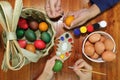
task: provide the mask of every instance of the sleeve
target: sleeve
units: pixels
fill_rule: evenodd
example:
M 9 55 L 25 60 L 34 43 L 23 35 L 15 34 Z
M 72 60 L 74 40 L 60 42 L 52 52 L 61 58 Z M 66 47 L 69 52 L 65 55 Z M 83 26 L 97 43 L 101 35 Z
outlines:
M 104 11 L 115 5 L 119 0 L 90 0 L 92 4 L 96 4 L 99 8 L 102 13 Z

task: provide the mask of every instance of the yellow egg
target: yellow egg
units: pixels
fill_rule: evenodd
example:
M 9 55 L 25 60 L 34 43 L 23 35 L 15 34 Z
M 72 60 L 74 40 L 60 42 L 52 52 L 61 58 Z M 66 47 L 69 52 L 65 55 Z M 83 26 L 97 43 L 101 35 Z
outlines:
M 105 51 L 102 55 L 102 59 L 106 61 L 112 61 L 116 58 L 116 54 L 115 54 L 111 51 Z
M 85 46 L 85 52 L 88 56 L 92 56 L 94 54 L 95 50 L 93 46 Z
M 96 42 L 95 45 L 95 49 L 96 53 L 100 55 L 104 52 L 105 48 L 104 42 L 103 44 L 100 40 L 99 42 Z
M 114 44 L 112 40 L 111 39 L 107 39 L 104 41 L 105 49 L 108 50 L 112 51 L 114 47 Z
M 74 19 L 74 16 L 72 14 L 71 16 L 67 16 L 65 19 L 64 23 L 65 23 L 69 28 L 71 24 Z
M 92 43 L 94 43 L 100 40 L 101 36 L 100 34 L 94 33 L 96 34 L 92 34 L 89 38 L 89 41 Z

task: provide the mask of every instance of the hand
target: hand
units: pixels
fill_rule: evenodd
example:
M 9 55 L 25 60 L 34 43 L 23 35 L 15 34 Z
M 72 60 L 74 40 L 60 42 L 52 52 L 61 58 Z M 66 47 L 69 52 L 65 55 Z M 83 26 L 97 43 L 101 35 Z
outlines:
M 55 62 L 56 59 L 59 59 L 60 61 L 60 58 L 56 56 L 54 56 L 54 57 L 47 61 L 47 62 L 44 69 L 43 74 L 42 72 L 41 76 L 38 76 L 40 77 L 36 80 L 51 80 L 53 77 L 54 73 L 52 69 L 53 69 Z
M 68 13 L 68 15 L 73 15 L 75 18 L 71 24 L 71 25 L 72 26 L 68 27 L 65 25 L 64 24 L 65 28 L 70 29 L 72 29 L 78 26 L 82 25 L 88 21 L 90 19 L 94 17 L 100 13 L 100 10 L 95 4 L 93 5 L 89 8 L 88 9 L 86 8 L 87 9 L 82 9 L 78 11 Z
M 92 67 L 88 64 L 82 59 L 81 59 L 77 61 L 74 66 L 74 72 L 79 76 L 80 80 L 92 80 L 92 73 L 90 72 L 84 72 L 79 69 L 82 68 L 89 70 L 92 70 Z
M 61 0 L 46 0 L 46 4 L 45 8 L 48 16 L 51 18 L 56 18 L 62 15 L 63 11 L 61 9 Z

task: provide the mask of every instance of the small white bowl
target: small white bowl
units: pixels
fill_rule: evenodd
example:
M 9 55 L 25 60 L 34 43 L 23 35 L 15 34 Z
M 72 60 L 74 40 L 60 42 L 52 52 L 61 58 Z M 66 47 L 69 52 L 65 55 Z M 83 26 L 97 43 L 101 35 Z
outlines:
M 114 45 L 113 51 L 115 54 L 116 49 L 116 45 L 114 40 L 112 36 L 109 34 L 105 32 L 101 31 L 96 31 L 91 33 L 84 39 L 82 47 L 82 52 L 86 58 L 90 60 L 91 61 L 99 63 L 104 62 L 105 62 L 101 57 L 97 59 L 93 59 L 86 55 L 85 51 L 84 53 L 84 48 L 85 44 L 89 37 L 93 34 L 98 33 L 106 37 L 111 39 L 113 41 Z

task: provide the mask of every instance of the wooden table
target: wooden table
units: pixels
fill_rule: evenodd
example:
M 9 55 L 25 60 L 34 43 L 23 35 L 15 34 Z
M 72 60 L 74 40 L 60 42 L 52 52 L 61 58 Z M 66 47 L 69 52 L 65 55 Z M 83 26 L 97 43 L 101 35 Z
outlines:
M 120 46 L 120 10 L 120 3 L 118 3 L 118 4 L 109 10 L 106 11 L 95 18 L 91 20 L 86 24 L 84 25 L 95 23 L 102 20 L 106 20 L 108 24 L 107 28 L 103 31 L 107 32 L 112 35 L 115 40 L 117 47 L 117 57 L 114 61 L 106 63 L 95 63 L 88 60 L 82 55 L 81 47 L 83 38 L 85 37 L 85 35 L 83 36 L 78 37 L 78 38 L 73 35 L 73 29 L 69 31 L 73 36 L 74 38 L 75 43 L 74 44 L 73 52 L 70 58 L 66 61 L 65 60 L 64 66 L 61 72 L 55 74 L 55 80 L 79 80 L 76 75 L 72 70 L 68 69 L 69 64 L 70 65 L 73 65 L 77 59 L 83 58 L 86 61 L 91 65 L 92 65 L 94 70 L 103 72 L 107 74 L 107 76 L 104 76 L 93 74 L 93 80 L 120 80 L 120 57 L 120 50 L 119 52 Z M 3 72 L 1 69 L 0 72 L 0 80 L 35 80 L 42 72 L 44 68 L 46 61 L 54 55 L 55 55 L 55 47 L 54 47 L 51 53 L 47 56 L 41 59 L 36 63 L 32 63 L 25 66 L 20 70 L 18 71 L 13 71 Z M 88 5 L 86 2 L 88 0 L 62 0 L 62 7 L 65 12 L 73 10 L 78 10 L 89 6 Z M 23 0 L 24 4 L 24 7 L 33 7 L 39 9 L 44 9 L 45 1 L 46 0 Z M 3 45 L 1 37 L 0 38 L 0 65 L 1 67 L 4 51 Z M 63 29 L 63 27 L 57 26 L 55 28 L 57 32 L 56 37 L 60 36 L 63 33 L 67 31 L 68 30 Z M 13 5 L 14 5 L 14 1 L 16 0 L 7 0 Z M 2 28 L 0 28 L 0 33 L 2 33 Z M 1 1 L 3 0 L 0 0 Z

